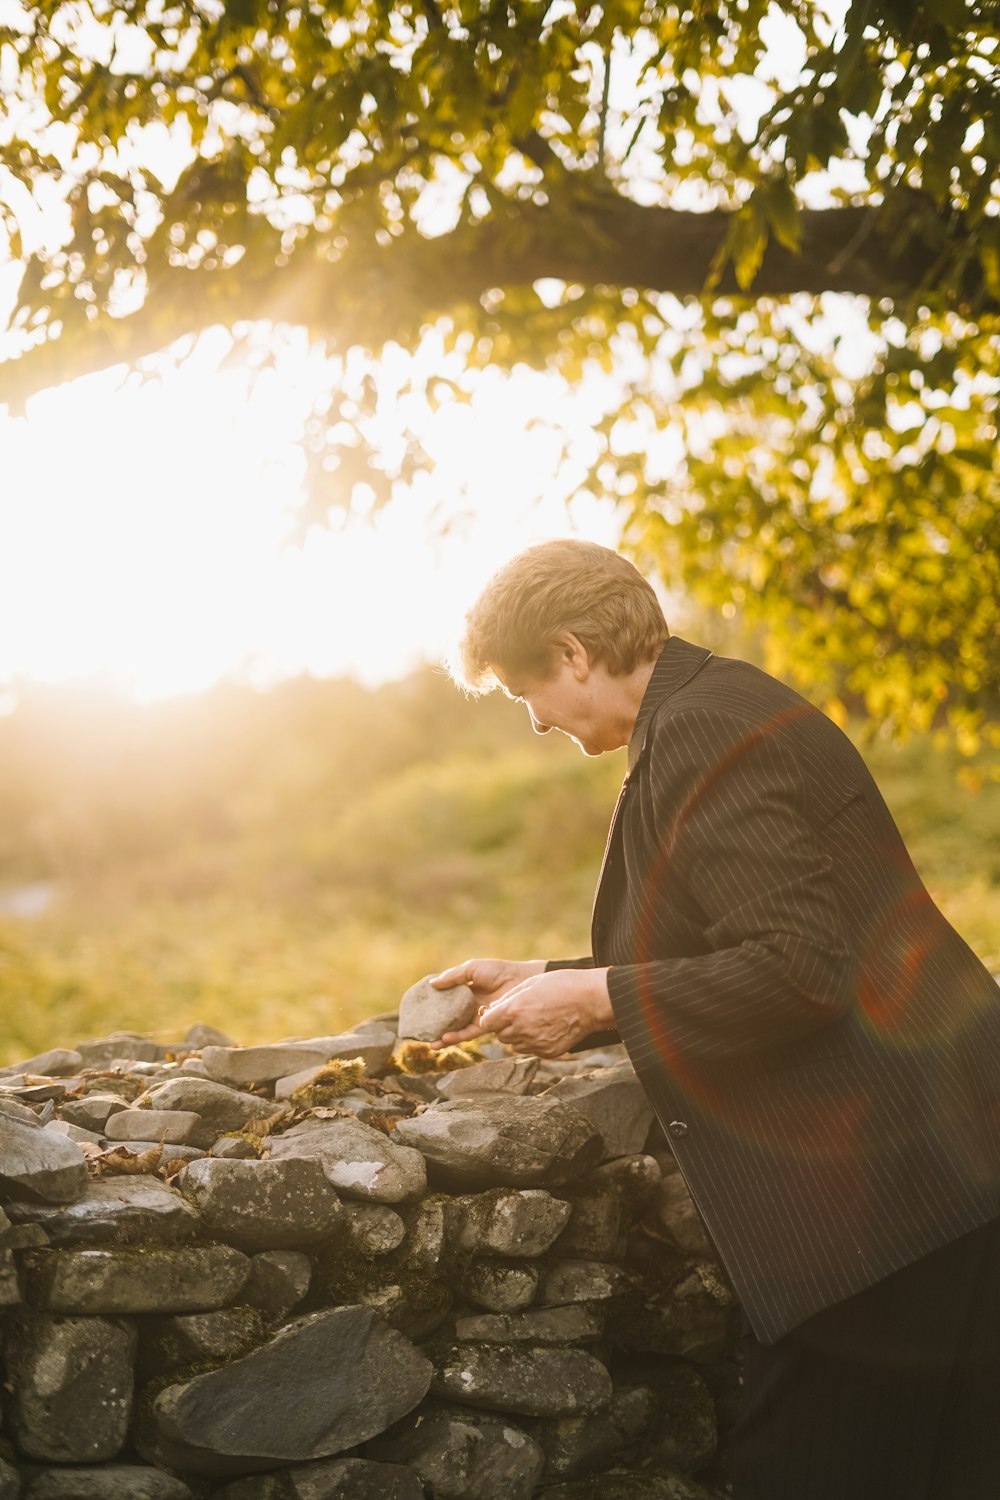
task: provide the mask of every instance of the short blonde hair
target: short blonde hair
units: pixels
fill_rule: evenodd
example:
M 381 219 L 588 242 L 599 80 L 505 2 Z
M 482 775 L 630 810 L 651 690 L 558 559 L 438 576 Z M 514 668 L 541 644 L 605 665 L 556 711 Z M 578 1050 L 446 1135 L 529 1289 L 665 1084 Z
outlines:
M 656 656 L 670 634 L 653 588 L 621 554 L 594 543 L 569 539 L 539 544 L 517 555 L 493 576 L 467 615 L 464 632 L 450 667 L 453 678 L 470 692 L 485 693 L 519 676 L 546 680 L 554 673 L 557 653 L 553 643 L 562 632 L 576 635 L 595 661 L 601 662 L 612 675 L 624 675 Z

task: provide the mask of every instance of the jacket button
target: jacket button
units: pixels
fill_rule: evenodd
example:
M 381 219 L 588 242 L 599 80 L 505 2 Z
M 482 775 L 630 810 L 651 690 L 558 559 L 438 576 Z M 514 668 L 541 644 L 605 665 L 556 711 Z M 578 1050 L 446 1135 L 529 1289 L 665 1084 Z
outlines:
M 675 1138 L 680 1138 L 686 1135 L 688 1130 L 687 1122 L 676 1120 L 669 1123 L 668 1127 L 668 1131 L 671 1136 Z

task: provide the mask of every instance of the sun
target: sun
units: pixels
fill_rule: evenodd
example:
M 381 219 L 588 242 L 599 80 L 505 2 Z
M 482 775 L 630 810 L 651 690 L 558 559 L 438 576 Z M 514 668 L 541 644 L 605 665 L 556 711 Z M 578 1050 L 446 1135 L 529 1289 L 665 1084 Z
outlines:
M 300 433 L 323 374 L 303 335 L 286 337 L 271 365 L 259 370 L 234 358 L 233 337 L 219 328 L 203 336 L 187 358 L 139 376 L 116 369 L 42 393 L 22 418 L 0 418 L 5 477 L 0 505 L 0 682 L 26 678 L 52 683 L 99 677 L 139 700 L 204 689 L 226 676 L 265 685 L 295 673 L 350 674 L 375 683 L 445 654 L 464 611 L 489 574 L 519 548 L 552 535 L 584 535 L 613 545 L 618 525 L 611 506 L 586 498 L 567 504 L 574 476 L 560 467 L 567 431 L 584 443 L 594 421 L 593 402 L 542 374 L 486 372 L 469 400 L 446 404 L 429 414 L 420 438 L 430 465 L 373 515 L 362 488 L 332 511 L 327 526 L 298 527 L 307 474 Z M 397 414 L 387 402 L 374 441 L 398 442 Z

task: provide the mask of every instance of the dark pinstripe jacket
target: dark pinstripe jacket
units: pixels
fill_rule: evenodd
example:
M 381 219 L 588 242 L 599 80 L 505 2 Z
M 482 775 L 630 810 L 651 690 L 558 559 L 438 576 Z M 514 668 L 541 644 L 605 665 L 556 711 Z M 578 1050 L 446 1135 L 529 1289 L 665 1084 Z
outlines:
M 1000 987 L 931 902 L 861 756 L 831 721 L 790 689 L 757 669 L 672 637 L 655 665 L 629 748 L 628 771 L 612 823 L 594 906 L 592 962 L 610 966 L 609 987 L 620 1035 L 669 1136 L 685 1179 L 759 1339 L 770 1343 L 808 1317 L 1000 1214 Z

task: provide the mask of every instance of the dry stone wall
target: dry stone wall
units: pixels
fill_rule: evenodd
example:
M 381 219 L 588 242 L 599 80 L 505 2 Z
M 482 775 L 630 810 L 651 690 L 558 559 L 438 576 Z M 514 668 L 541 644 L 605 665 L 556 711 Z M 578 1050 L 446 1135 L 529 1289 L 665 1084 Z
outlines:
M 426 1041 L 399 1040 L 397 1014 L 339 1034 L 243 1048 L 203 1025 L 170 1048 L 129 1032 L 52 1051 L 0 1072 L 0 1345 L 3 1363 L 0 1500 L 531 1500 L 707 1500 L 722 1493 L 712 1465 L 738 1386 L 733 1298 L 623 1050 L 614 1048 L 552 1063 L 514 1056 L 498 1044 L 435 1052 Z

